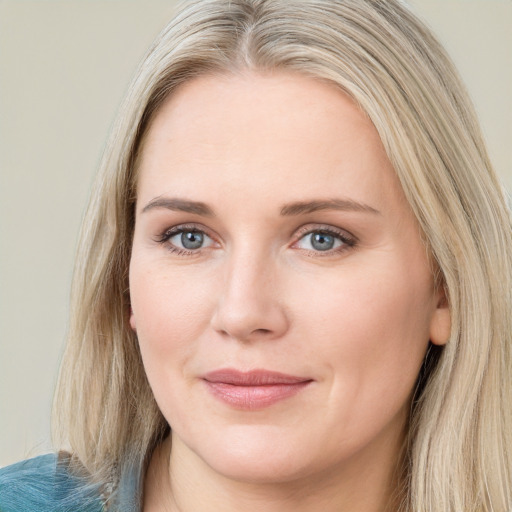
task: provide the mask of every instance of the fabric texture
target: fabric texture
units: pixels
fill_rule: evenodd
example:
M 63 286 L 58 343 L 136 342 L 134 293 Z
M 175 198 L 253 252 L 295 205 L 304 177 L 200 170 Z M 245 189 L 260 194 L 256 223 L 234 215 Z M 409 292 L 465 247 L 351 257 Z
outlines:
M 89 483 L 85 477 L 74 474 L 70 468 L 70 456 L 66 454 L 48 454 L 23 461 L 0 469 L 0 512 L 141 512 L 142 485 L 141 468 L 134 463 L 123 468 L 119 484 L 113 493 L 105 493 L 104 486 Z

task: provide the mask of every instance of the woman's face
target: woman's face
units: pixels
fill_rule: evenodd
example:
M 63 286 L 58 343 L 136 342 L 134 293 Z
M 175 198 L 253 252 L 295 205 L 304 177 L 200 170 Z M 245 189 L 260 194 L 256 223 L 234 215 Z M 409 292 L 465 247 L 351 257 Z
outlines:
M 159 407 L 172 428 L 173 456 L 232 478 L 262 482 L 287 481 L 316 474 L 334 474 L 395 462 L 406 422 L 411 395 L 429 340 L 440 345 L 448 338 L 449 316 L 441 292 L 436 291 L 419 230 L 373 125 L 354 103 L 335 87 L 297 74 L 277 72 L 265 75 L 203 76 L 185 84 L 163 105 L 151 125 L 141 158 L 133 249 L 130 268 L 131 326 L 136 330 L 147 375 Z

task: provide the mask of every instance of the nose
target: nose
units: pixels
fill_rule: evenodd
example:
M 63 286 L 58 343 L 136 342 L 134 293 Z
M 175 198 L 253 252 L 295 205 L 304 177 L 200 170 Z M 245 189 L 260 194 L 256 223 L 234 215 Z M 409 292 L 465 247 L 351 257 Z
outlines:
M 255 258 L 253 253 L 253 257 L 240 255 L 233 258 L 228 265 L 212 319 L 212 327 L 224 337 L 246 342 L 267 339 L 265 340 L 278 339 L 287 331 L 289 326 L 289 320 L 287 312 L 277 285 L 277 272 L 272 259 Z

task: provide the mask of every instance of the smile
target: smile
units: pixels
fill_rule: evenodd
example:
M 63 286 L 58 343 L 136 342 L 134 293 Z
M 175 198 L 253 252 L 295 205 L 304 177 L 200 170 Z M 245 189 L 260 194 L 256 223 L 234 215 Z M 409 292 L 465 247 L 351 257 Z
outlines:
M 252 410 L 263 409 L 297 394 L 311 383 L 313 379 L 288 375 L 264 370 L 254 370 L 247 373 L 232 369 L 222 369 L 206 374 L 203 378 L 207 388 L 214 397 L 234 408 L 244 410 Z

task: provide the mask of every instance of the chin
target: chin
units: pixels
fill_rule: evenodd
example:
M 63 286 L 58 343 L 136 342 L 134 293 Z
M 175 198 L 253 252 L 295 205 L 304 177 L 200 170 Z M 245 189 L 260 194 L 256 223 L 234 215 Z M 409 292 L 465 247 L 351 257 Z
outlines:
M 207 448 L 195 451 L 215 472 L 235 481 L 258 484 L 270 484 L 291 482 L 306 476 L 312 470 L 313 462 L 309 460 L 304 446 L 287 436 L 279 435 L 269 432 L 269 428 L 258 429 L 248 435 L 247 429 L 252 428 L 246 425 L 241 429 L 224 436 L 220 439 L 210 439 Z
M 289 457 L 276 455 L 268 456 L 243 455 L 237 456 L 224 453 L 223 459 L 214 461 L 211 465 L 215 472 L 231 480 L 241 482 L 258 485 L 267 484 L 283 484 L 301 479 L 307 476 L 308 472 L 302 462 L 298 465 L 299 462 Z

